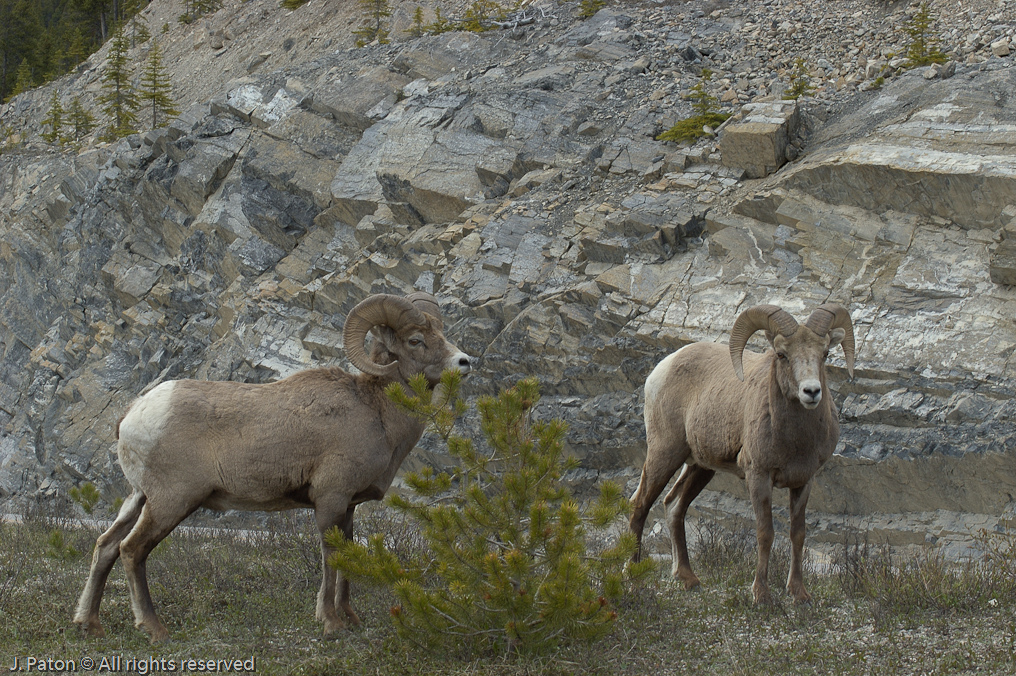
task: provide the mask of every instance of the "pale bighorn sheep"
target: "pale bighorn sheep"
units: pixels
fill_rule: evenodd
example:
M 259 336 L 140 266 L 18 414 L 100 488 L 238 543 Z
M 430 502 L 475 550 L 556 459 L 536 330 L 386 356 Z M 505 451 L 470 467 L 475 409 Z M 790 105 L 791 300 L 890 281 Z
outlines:
M 734 322 L 729 345 L 697 342 L 682 348 L 665 358 L 646 379 L 644 412 L 648 449 L 639 485 L 632 498 L 633 512 L 629 525 L 640 542 L 648 512 L 675 472 L 684 464 L 684 470 L 663 503 L 677 502 L 667 516 L 672 538 L 673 573 L 688 590 L 701 584 L 689 564 L 684 519 L 689 506 L 719 469 L 745 478 L 755 516 L 758 545 L 758 564 L 752 590 L 756 602 L 769 601 L 768 562 L 774 535 L 771 498 L 773 485 L 790 489 L 790 533 L 792 556 L 787 588 L 796 603 L 811 600 L 803 582 L 802 558 L 805 535 L 805 511 L 813 476 L 832 454 L 839 438 L 836 406 L 826 392 L 825 361 L 831 348 L 842 343 L 847 372 L 853 376 L 854 340 L 849 311 L 836 304 L 824 304 L 814 311 L 803 326 L 777 305 L 759 305 L 743 311 Z M 743 352 L 749 337 L 762 329 L 774 349 L 763 354 Z
M 343 329 L 344 348 L 351 363 L 363 373 L 355 376 L 338 368 L 310 369 L 269 384 L 183 380 L 162 383 L 133 402 L 118 428 L 118 462 L 133 489 L 111 527 L 97 539 L 89 575 L 73 619 L 89 634 L 103 636 L 98 612 L 106 579 L 118 556 L 123 559 L 136 624 L 158 642 L 169 634 L 156 615 L 147 584 L 145 562 L 151 550 L 197 507 L 267 511 L 312 507 L 321 536 L 335 525 L 351 538 L 355 505 L 383 498 L 404 459 L 421 437 L 425 426 L 390 401 L 383 390 L 390 383 L 404 383 L 420 372 L 435 386 L 446 368 L 469 372 L 472 361 L 445 338 L 436 299 L 419 292 L 410 296 L 374 295 L 352 309 Z M 337 605 L 354 625 L 360 622 L 349 601 L 349 584 L 326 564 L 332 550 L 321 540 L 323 576 L 315 612 L 328 634 L 345 626 L 337 611 Z M 364 343 L 369 331 L 375 338 L 369 358 Z

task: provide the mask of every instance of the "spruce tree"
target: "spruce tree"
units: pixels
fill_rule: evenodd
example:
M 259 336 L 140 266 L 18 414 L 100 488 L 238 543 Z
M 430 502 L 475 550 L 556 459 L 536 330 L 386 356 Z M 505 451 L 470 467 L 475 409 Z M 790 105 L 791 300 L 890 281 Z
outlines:
M 23 59 L 16 72 L 16 79 L 14 87 L 11 94 L 11 98 L 32 89 L 35 85 L 34 79 L 32 73 L 32 69 L 27 59 Z
M 364 16 L 362 26 L 352 33 L 358 37 L 356 47 L 362 47 L 376 40 L 380 44 L 388 44 L 389 33 L 385 26 L 385 20 L 392 15 L 389 0 L 357 0 Z
M 153 39 L 147 63 L 141 77 L 139 95 L 142 106 L 146 111 L 151 111 L 151 129 L 157 128 L 166 122 L 170 118 L 180 115 L 175 106 L 171 95 L 172 87 L 169 77 L 162 64 L 162 54 L 157 40 Z
M 487 447 L 477 448 L 470 440 L 452 433 L 455 420 L 466 408 L 457 396 L 461 374 L 449 370 L 432 393 L 423 375 L 411 380 L 412 395 L 396 384 L 388 389 L 389 396 L 404 409 L 424 421 L 446 441 L 450 454 L 461 463 L 450 473 L 436 473 L 428 469 L 405 476 L 414 498 L 393 495 L 387 502 L 419 523 L 431 551 L 425 560 L 403 561 L 384 547 L 384 535 L 370 535 L 366 545 L 345 540 L 336 528 L 327 535 L 327 542 L 338 550 L 329 562 L 349 579 L 392 585 L 399 603 L 390 610 L 400 636 L 429 649 L 466 654 L 497 652 L 544 653 L 567 641 L 594 641 L 610 631 L 617 614 L 613 602 L 623 594 L 627 581 L 647 575 L 654 567 L 651 558 L 629 565 L 637 544 L 627 528 L 614 545 L 589 554 L 585 536 L 588 527 L 605 528 L 629 509 L 618 485 L 605 481 L 599 498 L 587 514 L 570 496 L 560 478 L 577 463 L 563 453 L 564 422 L 533 422 L 532 412 L 540 397 L 537 379 L 524 380 L 496 397 L 483 397 L 478 404 Z
M 915 67 L 947 62 L 948 58 L 938 47 L 939 37 L 932 29 L 935 22 L 927 3 L 923 2 L 915 16 L 902 28 L 911 40 L 906 52 L 907 61 L 906 68 Z
M 102 77 L 102 85 L 103 93 L 97 98 L 108 121 L 106 132 L 103 135 L 103 139 L 111 141 L 134 133 L 137 120 L 136 113 L 139 107 L 138 94 L 130 80 L 128 64 L 128 41 L 124 30 L 120 26 L 112 40 L 107 58 L 107 65 Z
M 414 11 L 413 18 L 413 22 L 411 26 L 406 32 L 413 37 L 420 37 L 425 33 L 424 18 L 423 10 L 421 6 L 417 5 Z
M 64 110 L 60 102 L 58 92 L 54 89 L 51 96 L 50 103 L 50 108 L 47 115 L 41 122 L 42 127 L 49 127 L 49 131 L 43 132 L 41 135 L 44 140 L 51 144 L 62 140 L 62 131 Z
M 78 141 L 85 136 L 92 132 L 95 127 L 95 118 L 89 111 L 85 109 L 81 103 L 80 97 L 75 96 L 68 110 L 68 117 L 72 132 L 72 137 L 74 141 Z

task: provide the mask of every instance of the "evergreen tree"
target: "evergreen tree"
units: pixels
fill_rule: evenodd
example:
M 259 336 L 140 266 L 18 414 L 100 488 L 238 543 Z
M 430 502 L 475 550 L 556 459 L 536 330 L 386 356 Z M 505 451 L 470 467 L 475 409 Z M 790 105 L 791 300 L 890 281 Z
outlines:
M 789 87 L 782 97 L 783 100 L 796 100 L 803 96 L 810 94 L 815 88 L 810 82 L 810 77 L 805 59 L 799 56 L 794 63 L 794 70 L 791 76 Z
M 13 97 L 32 89 L 35 85 L 31 67 L 27 59 L 23 59 L 16 72 L 16 80 L 11 96 Z
M 907 61 L 906 67 L 914 67 L 946 62 L 949 58 L 938 49 L 939 37 L 932 29 L 935 22 L 927 3 L 923 2 L 914 17 L 904 26 L 903 30 L 911 40 L 906 52 Z
M 146 42 L 152 37 L 146 21 L 139 11 L 143 8 L 141 0 L 123 0 L 122 4 L 124 16 L 129 18 L 128 25 L 130 29 L 131 41 L 131 48 Z
M 89 111 L 85 109 L 81 103 L 80 98 L 76 96 L 72 100 L 68 113 L 68 117 L 72 130 L 73 140 L 77 141 L 92 132 L 95 127 L 95 118 Z
M 136 113 L 139 107 L 138 94 L 131 82 L 128 66 L 128 41 L 122 26 L 113 37 L 107 58 L 107 65 L 102 77 L 102 85 L 103 93 L 98 97 L 103 113 L 107 116 L 108 124 L 107 129 L 103 136 L 103 140 L 114 140 L 134 133 L 137 120 Z
M 29 0 L 0 0 L 0 101 L 7 101 L 15 92 L 20 77 L 24 92 L 31 87 L 31 60 L 34 56 L 36 39 L 40 33 L 36 9 Z M 27 74 L 18 70 L 23 67 L 29 68 Z
M 153 39 L 147 63 L 141 77 L 139 95 L 143 108 L 151 111 L 151 128 L 154 129 L 165 123 L 168 119 L 179 115 L 179 111 L 175 108 L 172 96 L 172 86 L 168 75 L 162 63 L 163 57 L 157 40 Z
M 560 480 L 565 471 L 576 466 L 574 459 L 564 457 L 563 439 L 566 429 L 562 421 L 534 422 L 530 415 L 539 398 L 537 379 L 524 380 L 496 397 L 483 397 L 478 405 L 488 448 L 478 450 L 470 440 L 451 434 L 455 420 L 466 408 L 457 397 L 461 374 L 449 370 L 432 392 L 422 374 L 411 381 L 412 396 L 396 383 L 387 392 L 398 405 L 426 422 L 446 441 L 449 451 L 461 464 L 450 474 L 426 470 L 405 477 L 416 499 L 392 495 L 388 504 L 418 521 L 431 550 L 425 561 L 402 561 L 384 547 L 384 535 L 371 535 L 365 545 L 345 540 L 336 528 L 325 539 L 337 550 L 330 563 L 351 580 L 365 580 L 392 585 L 399 604 L 390 610 L 400 636 L 428 648 L 476 654 L 490 651 L 543 653 L 568 640 L 596 640 L 611 630 L 616 614 L 612 604 L 625 590 L 625 580 L 647 575 L 654 567 L 651 558 L 629 565 L 637 543 L 627 528 L 616 544 L 592 555 L 586 551 L 586 527 L 606 528 L 629 509 L 618 485 L 605 481 L 598 502 L 586 515 Z
M 392 15 L 389 0 L 357 0 L 364 16 L 362 26 L 352 33 L 358 37 L 356 47 L 362 47 L 376 40 L 380 44 L 388 44 L 389 33 L 385 26 L 385 19 Z
M 657 141 L 690 142 L 707 134 L 705 127 L 715 128 L 724 122 L 731 115 L 719 112 L 719 103 L 716 97 L 709 93 L 706 86 L 712 77 L 712 71 L 704 68 L 701 72 L 699 81 L 692 87 L 690 92 L 685 98 L 692 101 L 692 107 L 696 114 L 682 120 L 666 131 L 657 136 Z
M 49 127 L 49 131 L 41 133 L 42 138 L 51 144 L 62 140 L 62 131 L 64 110 L 60 102 L 58 92 L 54 89 L 50 101 L 50 109 L 48 115 L 40 122 L 43 127 Z
M 422 6 L 417 5 L 414 11 L 413 18 L 413 22 L 411 26 L 406 32 L 413 37 L 421 37 L 425 32 L 425 26 L 423 21 L 424 17 Z
M 64 53 L 65 60 L 64 65 L 65 71 L 71 69 L 88 58 L 91 50 L 81 27 L 76 25 L 71 31 L 67 47 Z

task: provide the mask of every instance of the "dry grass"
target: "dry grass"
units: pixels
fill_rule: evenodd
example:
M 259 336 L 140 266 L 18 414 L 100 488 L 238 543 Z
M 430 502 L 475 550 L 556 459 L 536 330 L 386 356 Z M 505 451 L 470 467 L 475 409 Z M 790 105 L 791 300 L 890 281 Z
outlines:
M 263 533 L 237 538 L 177 532 L 155 550 L 148 565 L 153 597 L 174 639 L 154 648 L 133 625 L 121 566 L 112 573 L 102 610 L 107 639 L 86 639 L 69 620 L 88 570 L 87 554 L 61 556 L 52 546 L 51 533 L 61 530 L 64 546 L 89 553 L 96 534 L 51 517 L 35 515 L 22 525 L 0 525 L 0 655 L 78 659 L 82 657 L 257 658 L 257 672 L 265 674 L 633 674 L 896 674 L 1013 673 L 1016 669 L 1016 628 L 1012 533 L 982 534 L 980 542 L 986 558 L 960 567 L 952 566 L 932 550 L 907 560 L 865 541 L 862 533 L 845 546 L 838 573 L 807 578 L 816 601 L 806 606 L 794 607 L 785 596 L 775 606 L 757 607 L 751 603 L 749 584 L 754 571 L 754 534 L 704 526 L 692 559 L 705 585 L 701 591 L 683 592 L 665 576 L 633 593 L 620 604 L 617 628 L 608 639 L 592 646 L 574 646 L 539 661 L 480 656 L 472 661 L 452 661 L 411 650 L 399 642 L 387 618 L 393 597 L 384 589 L 356 588 L 354 597 L 365 626 L 326 640 L 313 616 L 318 576 L 318 548 L 310 515 L 298 512 L 271 517 Z M 422 545 L 408 524 L 375 507 L 361 515 L 367 530 L 388 532 L 406 554 L 420 554 Z M 786 573 L 786 553 L 777 548 L 771 585 L 778 590 Z

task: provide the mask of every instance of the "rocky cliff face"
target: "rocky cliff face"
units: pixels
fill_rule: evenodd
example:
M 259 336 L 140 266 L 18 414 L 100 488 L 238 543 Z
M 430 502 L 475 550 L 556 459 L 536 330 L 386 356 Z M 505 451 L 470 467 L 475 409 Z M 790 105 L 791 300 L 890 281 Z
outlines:
M 451 33 L 349 50 L 348 15 L 311 4 L 289 14 L 254 0 L 221 11 L 201 27 L 173 26 L 167 49 L 178 65 L 173 77 L 191 105 L 168 127 L 76 153 L 45 148 L 34 135 L 50 90 L 31 92 L 0 109 L 1 119 L 26 141 L 0 154 L 0 468 L 0 498 L 8 502 L 53 495 L 87 479 L 112 496 L 123 491 L 114 455 L 113 429 L 128 403 L 149 384 L 177 377 L 265 381 L 316 365 L 342 363 L 341 325 L 348 310 L 369 293 L 426 290 L 441 298 L 452 339 L 482 361 L 467 387 L 473 396 L 529 374 L 542 378 L 544 413 L 570 422 L 569 444 L 583 466 L 569 478 L 581 490 L 603 475 L 635 485 L 644 452 L 640 389 L 648 372 L 667 353 L 694 340 L 724 340 L 738 312 L 755 303 L 776 302 L 801 318 L 823 301 L 850 307 L 858 340 L 857 377 L 848 382 L 839 354 L 832 359 L 832 384 L 844 425 L 838 455 L 820 475 L 811 502 L 814 511 L 871 519 L 920 512 L 919 527 L 946 539 L 1010 513 L 1014 498 L 1016 407 L 1012 404 L 1016 293 L 1007 283 L 1016 199 L 1014 72 L 992 46 L 1011 25 L 1008 9 L 981 21 L 975 41 L 958 30 L 956 53 L 966 57 L 945 72 L 914 69 L 873 90 L 864 46 L 814 75 L 823 88 L 797 110 L 802 130 L 787 141 L 801 158 L 762 180 L 723 163 L 714 139 L 684 149 L 653 138 L 691 109 L 681 96 L 701 65 L 730 68 L 715 92 L 731 104 L 761 98 L 782 86 L 764 64 L 739 62 L 772 30 L 814 31 L 828 41 L 866 20 L 844 11 L 838 23 L 804 16 L 805 6 L 766 2 L 746 7 L 630 4 L 578 21 L 568 6 L 536 3 L 537 22 L 489 34 Z M 65 96 L 96 91 L 102 55 L 55 85 Z M 737 481 L 716 480 L 715 511 L 739 512 Z M 147 12 L 154 26 L 174 15 L 173 3 L 157 0 Z M 425 445 L 412 462 L 442 462 L 441 454 Z

